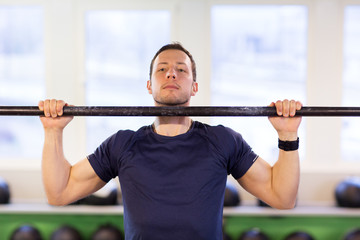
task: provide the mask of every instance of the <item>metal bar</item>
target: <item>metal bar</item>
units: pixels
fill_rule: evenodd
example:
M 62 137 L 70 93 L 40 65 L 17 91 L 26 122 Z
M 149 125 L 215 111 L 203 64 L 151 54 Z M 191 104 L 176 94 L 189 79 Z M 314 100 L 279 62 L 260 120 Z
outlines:
M 68 106 L 64 108 L 64 116 L 242 116 L 246 117 L 265 116 L 276 116 L 276 112 L 274 107 L 256 107 L 251 106 L 247 107 L 243 106 L 220 106 L 182 107 L 154 107 L 138 106 L 134 107 L 126 106 L 119 107 L 105 106 L 76 106 L 72 107 Z M 298 110 L 296 116 L 323 117 L 353 117 L 360 116 L 360 107 L 308 107 L 304 106 L 299 112 Z M 43 112 L 39 110 L 37 106 L 0 106 L 0 115 L 7 116 L 43 116 Z

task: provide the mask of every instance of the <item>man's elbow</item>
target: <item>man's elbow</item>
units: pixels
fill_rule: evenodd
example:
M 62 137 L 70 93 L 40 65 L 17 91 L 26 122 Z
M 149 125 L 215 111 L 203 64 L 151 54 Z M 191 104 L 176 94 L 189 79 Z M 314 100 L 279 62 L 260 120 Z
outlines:
M 280 202 L 273 207 L 280 210 L 287 210 L 295 208 L 296 204 L 296 199 L 288 201 L 278 201 Z
M 289 210 L 295 208 L 296 205 L 295 204 L 293 205 L 282 205 L 278 207 L 277 208 L 277 209 L 282 210 Z
M 297 201 L 297 199 L 295 198 L 285 198 L 275 197 L 277 198 L 269 199 L 268 200 L 267 204 L 271 207 L 275 209 L 282 210 L 287 210 L 295 208 Z
M 48 198 L 48 201 L 47 201 L 49 205 L 54 206 L 63 206 L 68 205 L 64 203 L 59 201 L 53 200 L 49 200 Z
M 49 197 L 48 195 L 47 200 L 48 204 L 54 206 L 65 206 L 69 204 L 71 203 L 69 202 L 64 200 L 63 198 L 59 197 Z

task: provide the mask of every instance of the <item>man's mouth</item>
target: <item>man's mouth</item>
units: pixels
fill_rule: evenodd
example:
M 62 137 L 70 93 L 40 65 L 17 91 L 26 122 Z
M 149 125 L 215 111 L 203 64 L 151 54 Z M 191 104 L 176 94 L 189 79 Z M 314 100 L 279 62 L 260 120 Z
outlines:
M 179 87 L 178 86 L 173 84 L 170 84 L 165 86 L 164 85 L 163 89 L 179 89 Z

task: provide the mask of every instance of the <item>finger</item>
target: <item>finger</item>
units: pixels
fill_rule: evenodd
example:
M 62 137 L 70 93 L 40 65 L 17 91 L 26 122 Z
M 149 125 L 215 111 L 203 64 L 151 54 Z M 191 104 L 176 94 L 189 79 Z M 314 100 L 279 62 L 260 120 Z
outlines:
M 58 116 L 56 107 L 57 103 L 57 100 L 55 99 L 51 99 L 50 102 L 50 111 L 51 117 L 56 118 Z
M 299 101 L 297 101 L 296 104 L 296 110 L 301 110 L 302 106 L 302 103 Z
M 288 117 L 290 112 L 290 104 L 288 100 L 286 98 L 282 103 L 283 107 L 282 114 L 284 117 Z
M 283 106 L 282 101 L 278 100 L 275 104 L 277 112 L 278 115 L 281 116 L 282 116 L 283 112 Z
M 58 116 L 62 116 L 63 114 L 63 107 L 67 104 L 62 100 L 58 100 L 60 101 L 57 101 L 56 105 L 56 109 Z
M 295 116 L 296 112 L 296 104 L 295 100 L 291 100 L 290 103 L 289 115 L 292 117 Z
M 50 113 L 50 99 L 49 101 L 48 99 L 44 101 L 44 114 L 46 117 L 50 117 L 51 116 Z
M 275 105 L 274 101 L 273 103 L 272 101 L 269 105 L 269 107 L 274 107 Z
M 39 109 L 39 110 L 43 111 L 44 109 L 44 101 L 39 101 L 38 105 Z

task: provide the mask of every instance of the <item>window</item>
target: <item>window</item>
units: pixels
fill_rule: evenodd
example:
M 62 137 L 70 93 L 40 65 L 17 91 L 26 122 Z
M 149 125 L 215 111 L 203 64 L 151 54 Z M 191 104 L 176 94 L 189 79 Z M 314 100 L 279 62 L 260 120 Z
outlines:
M 360 88 L 360 15 L 360 6 L 348 6 L 345 8 L 344 31 L 344 63 L 343 86 L 343 106 L 360 106 L 360 100 L 359 96 Z M 341 149 L 342 155 L 342 159 L 347 160 L 355 160 L 360 161 L 360 154 L 359 150 L 360 142 L 360 122 L 358 118 L 343 118 L 342 123 Z
M 153 56 L 158 49 L 169 42 L 170 36 L 170 12 L 162 10 L 142 11 L 88 11 L 86 18 L 86 99 L 87 105 L 128 106 L 149 105 L 153 105 L 153 101 L 146 88 L 146 82 L 149 78 L 149 70 L 150 62 Z M 88 140 L 87 147 L 88 151 L 92 151 L 106 138 L 120 129 L 130 129 L 137 130 L 141 125 L 151 124 L 151 120 L 145 117 L 136 118 L 130 117 L 114 118 L 92 118 L 87 120 L 87 126 Z
M 302 101 L 305 105 L 306 93 L 307 24 L 307 7 L 295 5 L 288 6 L 278 5 L 219 5 L 213 7 L 211 12 L 212 38 L 212 80 L 211 87 L 212 105 L 241 106 L 264 106 L 279 99 L 296 99 Z M 225 124 L 240 132 L 259 155 L 270 162 L 274 162 L 278 152 L 277 145 L 277 135 L 265 118 L 216 118 L 212 122 Z M 304 127 L 303 123 L 300 132 L 302 156 L 304 151 Z
M 43 11 L 41 7 L 0 6 L 0 101 L 0 105 L 36 105 L 39 100 L 44 97 L 45 88 L 44 85 L 44 66 L 43 33 Z M 0 132 L 0 157 L 21 158 L 40 158 L 43 140 L 42 139 L 42 128 L 38 117 L 1 117 Z

